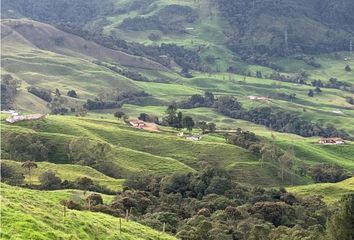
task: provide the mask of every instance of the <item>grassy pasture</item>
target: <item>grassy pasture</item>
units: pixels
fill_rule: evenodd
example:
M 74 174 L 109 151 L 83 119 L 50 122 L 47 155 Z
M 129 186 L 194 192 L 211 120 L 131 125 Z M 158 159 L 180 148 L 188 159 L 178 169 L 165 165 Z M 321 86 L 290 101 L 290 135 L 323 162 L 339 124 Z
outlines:
M 71 239 L 75 240 L 86 239 L 107 239 L 133 240 L 174 239 L 174 237 L 156 231 L 132 221 L 128 222 L 122 219 L 122 233 L 119 232 L 119 219 L 109 215 L 101 213 L 96 213 L 85 211 L 68 210 L 66 217 L 63 217 L 63 207 L 59 204 L 60 200 L 74 198 L 82 197 L 82 192 L 70 190 L 50 191 L 38 191 L 9 186 L 5 184 L 1 184 L 1 212 L 2 220 L 1 239 L 34 239 L 38 240 L 55 239 Z M 108 203 L 113 199 L 104 196 L 104 200 Z

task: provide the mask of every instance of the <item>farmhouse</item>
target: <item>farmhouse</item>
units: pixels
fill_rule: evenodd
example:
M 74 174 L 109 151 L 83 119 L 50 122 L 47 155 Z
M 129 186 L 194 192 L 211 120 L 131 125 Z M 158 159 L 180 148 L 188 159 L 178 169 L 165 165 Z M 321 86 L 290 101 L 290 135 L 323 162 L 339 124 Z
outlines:
M 41 114 L 31 114 L 29 115 L 12 115 L 12 116 L 7 118 L 6 121 L 10 123 L 14 123 L 22 121 L 26 121 L 39 120 L 45 118 L 45 115 Z
M 320 144 L 343 144 L 345 143 L 343 139 L 341 138 L 321 138 L 319 141 Z
M 129 121 L 129 124 L 134 127 L 138 128 L 142 128 L 146 127 L 146 123 L 144 121 L 140 120 L 132 120 L 134 121 Z
M 253 96 L 249 96 L 247 97 L 251 100 L 267 100 L 270 98 L 265 97 Z
M 196 141 L 198 141 L 202 139 L 202 136 L 198 135 L 194 135 L 186 137 L 187 140 Z

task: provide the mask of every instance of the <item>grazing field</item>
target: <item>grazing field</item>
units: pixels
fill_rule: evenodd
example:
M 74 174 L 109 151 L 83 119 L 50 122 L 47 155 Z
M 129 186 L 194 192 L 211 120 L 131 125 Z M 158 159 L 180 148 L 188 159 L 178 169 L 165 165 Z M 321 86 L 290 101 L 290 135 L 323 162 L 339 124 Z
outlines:
M 120 233 L 119 228 L 119 219 L 103 213 L 96 213 L 85 211 L 67 210 L 66 218 L 63 215 L 63 206 L 59 205 L 60 200 L 67 199 L 72 197 L 77 198 L 83 197 L 82 192 L 70 190 L 50 191 L 38 191 L 9 186 L 5 184 L 1 184 L 1 214 L 2 220 L 1 239 L 36 239 L 40 240 L 53 239 L 73 239 L 77 240 L 86 239 L 110 239 L 131 240 L 176 239 L 173 237 L 156 231 L 135 222 L 122 220 L 122 229 Z M 104 201 L 109 202 L 111 199 L 104 197 Z
M 354 192 L 354 177 L 352 177 L 341 182 L 335 183 L 327 183 L 313 184 L 302 186 L 291 187 L 287 188 L 288 191 L 293 192 L 298 195 L 300 196 L 304 196 L 316 194 L 320 195 L 324 197 L 324 201 L 330 204 L 334 204 L 336 202 L 345 194 Z
M 115 179 L 107 176 L 90 167 L 70 164 L 57 164 L 46 162 L 37 162 L 38 168 L 32 170 L 32 184 L 38 184 L 40 183 L 38 179 L 39 175 L 43 172 L 48 171 L 52 171 L 59 177 L 63 180 L 74 181 L 80 177 L 86 177 L 92 179 L 95 183 L 100 185 L 105 186 L 114 191 L 118 191 L 122 190 L 123 179 Z M 11 165 L 19 166 L 22 164 L 16 161 L 10 160 L 1 160 L 5 163 Z M 29 175 L 25 173 L 25 182 L 29 183 Z
M 71 164 L 65 152 L 67 144 L 73 139 L 80 137 L 86 137 L 94 141 L 109 143 L 112 147 L 114 163 L 121 169 L 121 175 L 124 177 L 132 173 L 147 170 L 155 174 L 163 175 L 178 172 L 192 172 L 200 168 L 200 162 L 206 162 L 211 165 L 237 172 L 239 173 L 234 175 L 236 180 L 246 183 L 256 182 L 252 175 L 259 163 L 257 158 L 246 150 L 239 147 L 227 144 L 218 136 L 216 141 L 209 139 L 198 142 L 193 142 L 176 136 L 176 132 L 170 132 L 152 133 L 137 129 L 132 128 L 122 123 L 115 120 L 108 120 L 89 118 L 82 118 L 63 116 L 49 116 L 45 120 L 36 122 L 23 122 L 15 125 L 3 124 L 2 133 L 3 141 L 6 141 L 6 133 L 15 131 L 25 133 L 30 133 L 41 137 L 51 143 L 55 144 L 56 148 L 55 152 L 49 156 L 49 161 L 53 163 Z M 257 175 L 267 181 L 262 181 L 262 184 L 269 185 L 280 180 L 276 176 L 276 170 L 272 167 L 267 167 Z

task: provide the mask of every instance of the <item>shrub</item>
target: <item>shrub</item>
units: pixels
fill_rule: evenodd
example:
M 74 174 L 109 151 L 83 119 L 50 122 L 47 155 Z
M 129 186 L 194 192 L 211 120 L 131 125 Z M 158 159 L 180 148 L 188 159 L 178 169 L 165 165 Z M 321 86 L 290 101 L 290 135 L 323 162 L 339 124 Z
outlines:
M 60 187 L 62 180 L 57 176 L 56 175 L 53 171 L 49 170 L 50 171 L 46 171 L 40 174 L 39 179 L 39 180 L 41 184 L 42 188 L 47 189 L 56 189 L 60 188 Z
M 1 162 L 1 182 L 3 182 L 12 185 L 19 185 L 23 184 L 25 178 L 23 173 L 19 167 L 13 166 L 9 164 L 2 161 Z

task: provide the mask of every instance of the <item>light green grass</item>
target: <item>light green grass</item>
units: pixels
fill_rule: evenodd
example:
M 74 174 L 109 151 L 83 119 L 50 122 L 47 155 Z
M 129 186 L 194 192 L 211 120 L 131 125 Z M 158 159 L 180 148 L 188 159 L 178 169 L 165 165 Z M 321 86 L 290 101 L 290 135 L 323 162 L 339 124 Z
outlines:
M 40 174 L 48 170 L 52 171 L 59 177 L 63 180 L 74 181 L 80 177 L 87 177 L 92 179 L 96 183 L 102 186 L 105 186 L 114 191 L 118 191 L 122 190 L 122 185 L 124 181 L 123 179 L 115 179 L 107 176 L 90 167 L 70 164 L 57 164 L 46 162 L 37 162 L 38 168 L 32 170 L 32 180 L 33 184 L 40 184 L 38 178 Z M 6 163 L 12 165 L 17 165 L 18 167 L 22 164 L 19 162 L 8 160 L 1 160 Z M 29 175 L 25 172 L 26 179 L 25 180 L 27 183 L 29 180 Z
M 328 183 L 314 184 L 303 186 L 299 186 L 287 188 L 288 192 L 293 192 L 301 196 L 313 195 L 316 194 L 321 195 L 324 197 L 324 201 L 330 204 L 332 204 L 339 200 L 340 200 L 341 196 L 342 196 L 347 193 L 353 193 L 354 191 L 354 177 L 352 177 L 341 182 L 335 183 Z
M 1 184 L 1 216 L 2 220 L 1 239 L 9 239 L 13 240 L 18 239 L 44 240 L 51 239 L 71 239 L 75 240 L 92 239 L 107 239 L 136 240 L 175 239 L 174 237 L 161 233 L 131 221 L 129 223 L 122 219 L 122 233 L 119 232 L 119 219 L 106 214 L 84 211 L 68 210 L 66 217 L 63 217 L 63 208 L 59 203 L 60 200 L 69 199 L 73 196 L 82 195 L 80 191 L 65 190 L 59 191 L 42 191 L 30 190 L 17 187 L 12 187 L 5 184 Z

